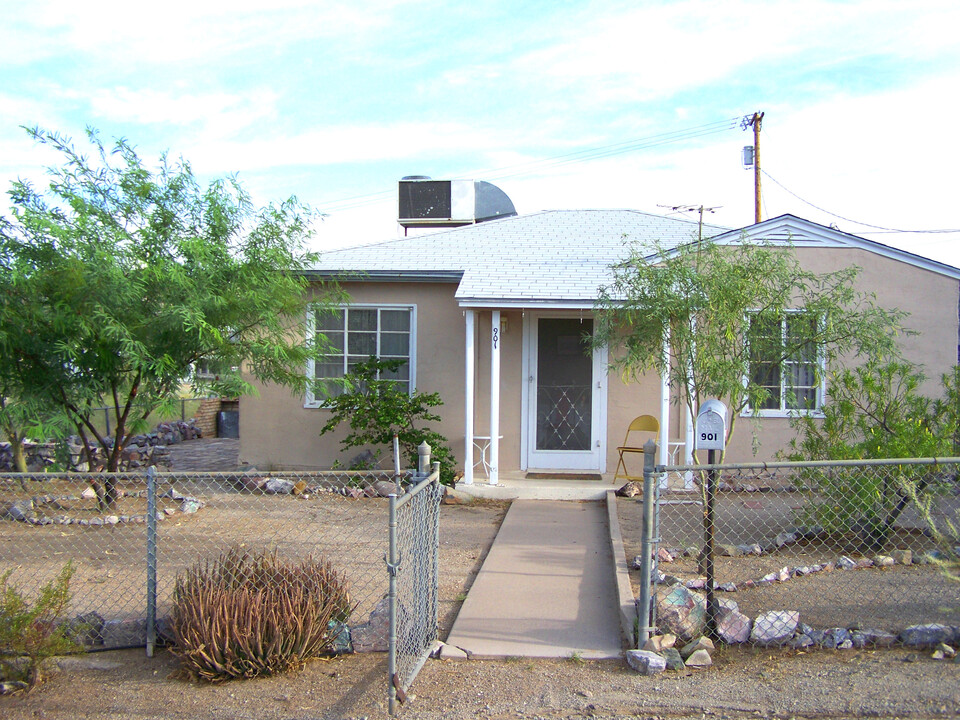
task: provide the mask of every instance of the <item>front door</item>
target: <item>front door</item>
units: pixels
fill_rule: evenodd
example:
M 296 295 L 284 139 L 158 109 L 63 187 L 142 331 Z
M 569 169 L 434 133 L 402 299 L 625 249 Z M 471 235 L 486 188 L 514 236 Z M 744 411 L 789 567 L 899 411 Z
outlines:
M 604 370 L 602 352 L 592 351 L 590 345 L 593 329 L 593 319 L 551 317 L 532 317 L 526 335 L 528 382 L 526 397 L 526 424 L 527 468 L 540 469 L 603 471 L 603 401 Z

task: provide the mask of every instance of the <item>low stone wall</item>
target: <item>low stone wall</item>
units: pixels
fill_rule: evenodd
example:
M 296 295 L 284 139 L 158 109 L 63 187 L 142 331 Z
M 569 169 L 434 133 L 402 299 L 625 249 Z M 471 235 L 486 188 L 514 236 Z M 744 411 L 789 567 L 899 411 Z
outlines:
M 204 431 L 192 420 L 161 423 L 149 433 L 132 437 L 123 452 L 121 459 L 121 470 L 128 470 L 155 465 L 163 466 L 167 464 L 167 446 L 186 440 L 196 439 L 205 436 Z M 28 472 L 44 472 L 58 467 L 70 471 L 88 471 L 87 463 L 78 437 L 72 435 L 63 446 L 59 447 L 57 443 L 36 443 L 25 441 L 23 445 Z M 0 442 L 0 472 L 15 472 L 12 448 L 10 442 Z M 100 462 L 100 447 L 94 446 L 94 462 Z

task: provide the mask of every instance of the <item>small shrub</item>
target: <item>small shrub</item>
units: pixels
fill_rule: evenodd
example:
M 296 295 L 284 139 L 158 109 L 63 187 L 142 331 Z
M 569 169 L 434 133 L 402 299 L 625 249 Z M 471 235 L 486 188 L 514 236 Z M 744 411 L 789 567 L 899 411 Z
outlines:
M 942 396 L 934 399 L 920 393 L 925 378 L 918 367 L 904 361 L 884 361 L 873 359 L 858 367 L 840 371 L 832 376 L 827 401 L 822 410 L 822 419 L 802 414 L 791 421 L 800 434 L 791 443 L 790 460 L 845 460 L 946 457 L 954 454 L 960 426 L 960 366 L 941 378 Z M 932 502 L 953 492 L 951 482 L 936 469 L 923 465 L 888 466 L 877 469 L 839 468 L 802 471 L 796 485 L 810 497 L 810 504 L 798 519 L 802 524 L 818 525 L 829 533 L 859 535 L 862 552 L 879 552 L 887 546 L 905 509 L 912 503 Z
M 191 676 L 213 682 L 234 678 L 250 678 L 300 669 L 306 660 L 330 653 L 341 623 L 346 621 L 352 611 L 346 579 L 326 559 L 309 557 L 296 564 L 283 562 L 274 550 L 253 555 L 232 547 L 214 561 L 201 561 L 176 579 L 171 627 L 174 644 L 171 651 L 179 657 L 184 668 Z
M 358 363 L 342 379 L 344 390 L 342 394 L 327 398 L 326 405 L 330 411 L 329 419 L 321 431 L 321 435 L 334 431 L 344 422 L 352 430 L 340 443 L 344 450 L 355 448 L 374 448 L 370 467 L 377 467 L 382 449 L 392 447 L 393 437 L 397 435 L 401 451 L 410 467 L 417 467 L 419 445 L 426 441 L 431 447 L 431 460 L 440 463 L 440 479 L 443 484 L 453 484 L 457 462 L 445 436 L 429 427 L 428 423 L 440 423 L 442 418 L 431 410 L 444 404 L 438 393 L 414 392 L 411 396 L 393 380 L 405 361 L 371 357 L 366 361 Z
M 68 636 L 69 630 L 60 620 L 70 600 L 69 583 L 76 569 L 69 561 L 52 581 L 41 587 L 36 601 L 31 604 L 15 586 L 9 583 L 10 570 L 0 576 L 0 680 L 25 682 L 31 688 L 43 679 L 43 672 L 49 659 L 58 655 L 82 651 L 81 647 Z

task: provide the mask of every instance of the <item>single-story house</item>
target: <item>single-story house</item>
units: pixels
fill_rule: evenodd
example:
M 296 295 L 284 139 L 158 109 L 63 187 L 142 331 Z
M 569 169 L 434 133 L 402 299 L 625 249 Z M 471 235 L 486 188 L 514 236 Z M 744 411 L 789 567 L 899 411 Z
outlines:
M 902 339 L 904 356 L 923 365 L 928 377 L 937 378 L 957 363 L 960 269 L 789 215 L 734 230 L 630 210 L 559 210 L 501 217 L 436 232 L 325 253 L 310 274 L 319 281 L 337 278 L 351 299 L 337 318 L 310 318 L 315 331 L 333 335 L 343 352 L 305 370 L 320 380 L 341 377 L 349 365 L 372 354 L 408 360 L 401 380 L 410 388 L 442 395 L 441 427 L 464 470 L 464 482 L 491 482 L 535 472 L 613 474 L 626 427 L 634 417 L 649 413 L 661 419 L 661 462 L 686 461 L 692 448 L 693 420 L 672 398 L 671 388 L 653 373 L 629 384 L 608 369 L 606 352 L 582 353 L 580 338 L 592 329 L 598 289 L 612 281 L 611 266 L 626 257 L 628 242 L 671 247 L 695 241 L 700 233 L 721 243 L 762 240 L 792 245 L 801 265 L 818 273 L 850 265 L 860 266 L 859 286 L 876 293 L 879 305 L 909 312 L 907 324 L 919 334 Z M 262 387 L 258 396 L 241 399 L 241 459 L 264 468 L 325 468 L 341 457 L 340 434 L 319 435 L 329 415 L 320 396 L 294 397 L 282 387 Z M 762 424 L 739 422 L 728 449 L 727 461 L 770 460 L 795 435 L 789 426 L 789 406 L 762 410 Z M 823 399 L 824 387 L 813 388 L 818 405 Z

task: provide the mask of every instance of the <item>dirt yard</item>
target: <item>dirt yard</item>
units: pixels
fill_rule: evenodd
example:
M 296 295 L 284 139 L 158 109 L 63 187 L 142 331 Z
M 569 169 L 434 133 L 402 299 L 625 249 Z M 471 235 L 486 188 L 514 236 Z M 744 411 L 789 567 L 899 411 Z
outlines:
M 413 686 L 414 700 L 400 710 L 400 717 L 430 720 L 444 718 L 733 717 L 953 717 L 960 713 L 960 664 L 932 661 L 928 656 L 899 650 L 873 651 L 863 650 L 798 652 L 744 648 L 717 652 L 712 668 L 650 677 L 637 676 L 622 662 L 547 661 L 518 659 L 499 661 L 429 661 Z M 147 660 L 142 649 L 93 653 L 64 660 L 57 675 L 28 695 L 0 697 L 0 717 L 16 720 L 31 718 L 72 718 L 110 720 L 125 718 L 188 718 L 280 720 L 386 718 L 386 660 L 383 654 L 348 656 L 310 663 L 301 674 L 217 685 L 193 684 L 178 677 L 176 661 L 166 650 Z M 507 509 L 501 502 L 442 506 L 440 560 L 440 635 L 444 638 Z M 628 549 L 639 544 L 639 528 L 623 523 Z

